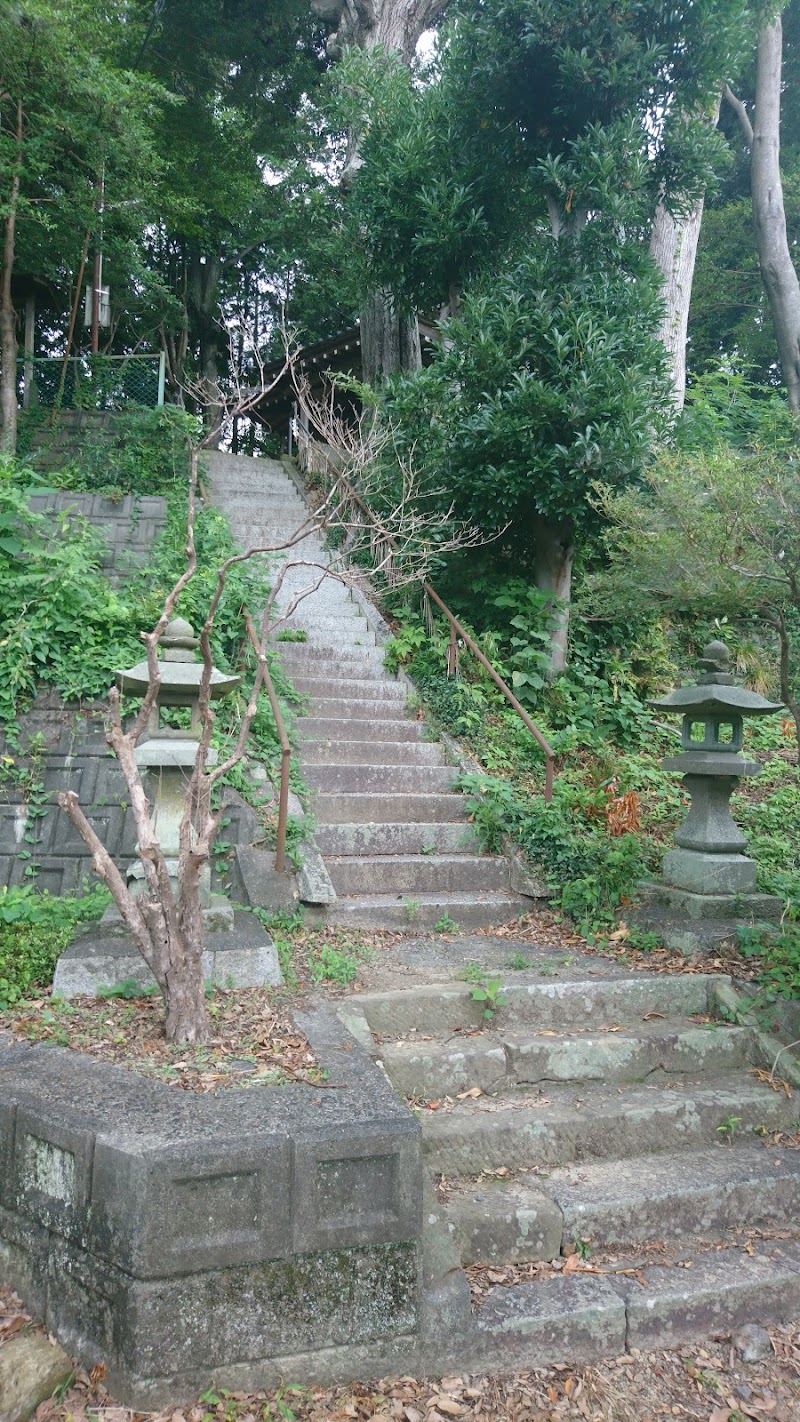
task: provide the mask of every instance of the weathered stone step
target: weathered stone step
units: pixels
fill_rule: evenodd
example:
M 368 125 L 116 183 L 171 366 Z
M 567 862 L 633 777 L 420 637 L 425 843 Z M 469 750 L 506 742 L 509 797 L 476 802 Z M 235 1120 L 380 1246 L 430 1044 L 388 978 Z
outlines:
M 328 922 L 363 928 L 393 928 L 399 930 L 447 930 L 441 927 L 445 922 L 452 932 L 457 928 L 468 931 L 499 925 L 519 916 L 524 911 L 526 901 L 510 891 L 443 893 L 415 893 L 402 896 L 374 894 L 351 898 L 341 897 L 329 908 Z
M 761 1324 L 790 1322 L 800 1313 L 800 1249 L 793 1241 L 774 1241 L 752 1256 L 738 1248 L 697 1254 L 690 1269 L 655 1267 L 644 1270 L 645 1287 L 633 1279 L 625 1279 L 616 1284 L 626 1299 L 627 1327 L 627 1349 L 669 1348 L 693 1343 L 696 1339 L 729 1332 L 755 1319 Z
M 384 719 L 395 721 L 403 712 L 406 703 L 395 696 L 387 697 L 382 694 L 375 696 L 373 683 L 360 683 L 364 691 L 364 696 L 350 693 L 342 698 L 334 697 L 334 687 L 332 683 L 327 689 L 328 695 L 317 693 L 313 694 L 312 704 L 314 719 L 336 719 L 341 725 L 350 720 L 369 720 Z
M 653 1239 L 683 1246 L 692 1238 L 719 1240 L 730 1228 L 793 1227 L 800 1217 L 800 1161 L 795 1153 L 742 1144 L 730 1149 L 720 1142 L 701 1150 L 587 1164 L 540 1174 L 524 1174 L 514 1179 L 450 1180 L 444 1213 L 448 1230 L 455 1241 L 463 1264 L 498 1265 L 552 1259 L 580 1238 L 597 1246 L 613 1245 L 630 1250 Z
M 378 892 L 385 895 L 399 894 L 474 892 L 508 888 L 509 864 L 502 857 L 445 853 L 428 855 L 410 854 L 334 857 L 326 857 L 326 866 L 337 894 L 349 896 Z
M 310 790 L 349 793 L 430 793 L 445 792 L 454 786 L 458 772 L 451 766 L 424 766 L 385 764 L 344 764 L 305 765 L 304 778 Z
M 725 979 L 712 974 L 658 975 L 638 974 L 609 978 L 519 982 L 516 975 L 487 972 L 487 978 L 501 978 L 505 1003 L 498 1007 L 492 1024 L 493 1030 L 521 1027 L 576 1030 L 584 1026 L 596 1032 L 604 1026 L 642 1023 L 648 1013 L 657 1013 L 669 1018 L 686 1017 L 706 1012 L 714 986 Z M 480 1028 L 485 1026 L 481 1004 L 472 1000 L 472 986 L 467 982 L 453 982 L 361 995 L 358 1002 L 372 1030 L 381 1037 L 406 1038 L 412 1029 L 442 1037 L 456 1028 Z
M 375 646 L 375 634 L 369 624 L 349 615 L 343 611 L 340 617 L 330 619 L 331 625 L 322 626 L 310 610 L 301 619 L 296 611 L 284 620 L 280 626 L 290 629 L 304 630 L 308 640 L 302 645 L 321 646 L 337 646 L 348 649 Z M 322 673 L 315 672 L 308 677 L 302 677 L 303 681 L 313 681 L 318 689 L 334 695 Z M 314 694 L 314 689 L 308 686 L 304 688 Z M 358 679 L 347 684 L 352 686 Z
M 347 793 L 343 792 L 321 792 L 314 796 L 314 813 L 319 824 L 378 824 L 385 821 L 398 823 L 457 822 L 466 820 L 466 809 L 463 797 L 456 794 L 438 794 L 374 792 Z
M 796 1244 L 781 1241 L 775 1248 L 751 1256 L 736 1249 L 697 1254 L 690 1268 L 654 1268 L 643 1271 L 644 1283 L 622 1276 L 572 1275 L 488 1290 L 476 1319 L 475 1336 L 469 1349 L 470 1368 L 498 1370 L 529 1366 L 532 1357 L 538 1365 L 568 1363 L 618 1355 L 636 1348 L 644 1351 L 696 1344 L 697 1340 L 729 1332 L 750 1321 L 781 1324 L 793 1321 L 800 1306 L 800 1261 Z M 453 1361 L 461 1368 L 466 1358 Z
M 489 1030 L 475 1035 L 460 1035 L 447 1041 L 420 1041 L 418 1033 L 408 1041 L 382 1044 L 381 1057 L 394 1086 L 400 1093 L 431 1101 L 477 1086 L 490 1093 L 546 1082 L 641 1082 L 655 1073 L 671 1074 L 725 1071 L 749 1063 L 750 1032 L 746 1028 L 721 1026 L 710 1029 L 681 1021 L 642 1023 L 636 1031 L 610 1034 L 570 1034 L 539 1036 Z
M 509 1288 L 497 1286 L 487 1292 L 475 1320 L 475 1330 L 468 1353 L 453 1365 L 476 1370 L 497 1372 L 530 1366 L 533 1359 L 538 1366 L 573 1363 L 618 1356 L 626 1350 L 626 1312 L 625 1301 L 617 1283 L 597 1276 L 560 1276 L 532 1283 L 522 1283 Z
M 310 643 L 295 643 L 285 642 L 280 644 L 281 659 L 289 675 L 308 675 L 319 678 L 333 675 L 351 680 L 383 679 L 387 676 L 383 664 L 384 656 L 382 648 L 375 646 L 334 650 L 328 647 Z
M 387 680 L 366 681 L 358 678 L 330 677 L 324 679 L 321 674 L 312 676 L 295 676 L 293 679 L 296 689 L 310 696 L 316 704 L 318 700 L 346 702 L 364 700 L 368 702 L 384 701 L 392 703 L 393 714 L 397 715 L 398 708 L 404 706 L 406 701 L 406 689 L 402 684 Z
M 345 764 L 366 766 L 370 765 L 441 766 L 446 763 L 443 748 L 435 742 L 401 740 L 397 742 L 371 738 L 339 740 L 310 740 L 303 735 L 304 725 L 302 719 L 298 727 L 302 742 L 301 761 L 304 766 Z M 349 730 L 352 738 L 354 728 L 350 725 Z
M 673 1087 L 641 1086 L 616 1091 L 591 1087 L 579 1089 L 550 1083 L 537 1097 L 480 1098 L 439 1113 L 422 1113 L 423 1148 L 430 1168 L 449 1176 L 464 1176 L 502 1167 L 553 1166 L 589 1160 L 614 1160 L 718 1142 L 720 1125 L 734 1118 L 740 1136 L 762 1129 L 783 1129 L 795 1122 L 798 1103 L 755 1082 L 748 1075 L 729 1074 L 718 1078 L 707 1076 L 700 1081 L 679 1079 Z
M 654 1239 L 678 1239 L 692 1235 L 715 1239 L 732 1227 L 791 1226 L 800 1224 L 800 1152 L 737 1142 L 735 1134 L 730 1149 L 720 1136 L 716 1148 L 603 1163 L 589 1163 L 554 1171 L 544 1185 L 563 1214 L 565 1244 L 578 1237 L 590 1238 L 595 1244 L 626 1245 Z
M 428 822 L 424 823 L 408 823 L 319 825 L 315 833 L 317 846 L 323 855 L 367 855 L 435 853 L 472 853 L 480 848 L 477 835 L 471 825 Z
M 333 717 L 303 717 L 296 727 L 304 743 L 309 744 L 317 740 L 330 741 L 352 738 L 356 730 L 359 738 L 392 742 L 417 742 L 422 738 L 425 730 L 423 723 L 417 721 L 395 720 L 388 717 L 374 719 L 358 718 L 357 728 L 350 725 L 350 719 L 344 720 Z

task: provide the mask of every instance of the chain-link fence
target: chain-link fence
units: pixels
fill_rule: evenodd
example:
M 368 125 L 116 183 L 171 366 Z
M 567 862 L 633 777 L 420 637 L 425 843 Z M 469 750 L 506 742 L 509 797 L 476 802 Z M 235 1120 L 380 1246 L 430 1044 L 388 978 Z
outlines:
M 39 406 L 46 408 L 111 410 L 133 406 L 153 408 L 163 405 L 165 372 L 164 355 L 126 355 L 128 356 L 86 355 L 71 357 L 23 358 L 18 361 L 18 399 L 27 411 Z

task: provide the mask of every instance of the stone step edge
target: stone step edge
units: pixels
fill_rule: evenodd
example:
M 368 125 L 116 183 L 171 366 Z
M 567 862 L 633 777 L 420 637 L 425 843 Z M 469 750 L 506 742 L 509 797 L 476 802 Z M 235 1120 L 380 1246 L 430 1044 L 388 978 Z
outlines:
M 742 1192 L 749 1192 L 769 1206 L 771 1196 L 783 1196 L 790 1185 L 792 1202 L 800 1188 L 800 1159 L 792 1152 L 781 1152 L 778 1163 L 759 1146 L 741 1143 L 731 1152 L 720 1143 L 689 1150 L 629 1157 L 626 1161 L 599 1161 L 541 1171 L 523 1171 L 508 1180 L 448 1177 L 448 1198 L 436 1206 L 438 1228 L 446 1228 L 463 1263 L 477 1262 L 486 1267 L 504 1267 L 511 1262 L 548 1261 L 569 1252 L 569 1246 L 580 1237 L 589 1245 L 597 1240 L 594 1231 L 604 1214 L 613 1217 L 622 1209 L 634 1216 L 637 1209 L 649 1220 L 655 1208 L 664 1227 L 650 1233 L 639 1230 L 622 1238 L 602 1230 L 598 1245 L 635 1255 L 651 1238 L 682 1244 L 688 1239 L 709 1240 L 708 1226 L 687 1225 L 685 1212 L 707 1197 L 712 1198 L 720 1215 L 729 1199 L 734 1210 L 742 1209 Z M 611 1177 L 624 1166 L 628 1182 L 635 1180 L 637 1188 L 621 1186 L 616 1195 L 596 1196 L 597 1177 Z M 476 1223 L 482 1213 L 485 1223 L 476 1242 Z M 778 1221 L 782 1230 L 790 1221 L 783 1212 Z M 722 1228 L 718 1219 L 710 1227 L 713 1232 Z M 482 1253 L 477 1261 L 473 1252 L 477 1247 Z M 477 1207 L 485 1196 L 485 1209 Z
M 581 1271 L 533 1282 L 494 1287 L 486 1294 L 478 1314 L 472 1314 L 469 1287 L 464 1272 L 454 1267 L 423 1291 L 423 1361 L 428 1373 L 492 1372 L 531 1365 L 575 1365 L 638 1351 L 692 1346 L 751 1322 L 785 1324 L 800 1316 L 800 1254 L 795 1246 L 770 1255 L 765 1252 L 750 1256 L 733 1249 L 710 1256 L 696 1255 L 688 1268 L 647 1268 L 635 1278 Z

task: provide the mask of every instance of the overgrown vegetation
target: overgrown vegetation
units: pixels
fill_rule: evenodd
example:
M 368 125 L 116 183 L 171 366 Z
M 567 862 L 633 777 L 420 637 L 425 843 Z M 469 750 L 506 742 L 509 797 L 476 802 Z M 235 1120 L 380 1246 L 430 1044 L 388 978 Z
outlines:
M 110 894 L 98 885 L 81 897 L 53 897 L 26 885 L 0 890 L 0 1010 L 12 1007 L 33 990 L 46 988 L 50 983 L 58 958 L 70 941 L 77 925 L 100 917 L 110 901 Z

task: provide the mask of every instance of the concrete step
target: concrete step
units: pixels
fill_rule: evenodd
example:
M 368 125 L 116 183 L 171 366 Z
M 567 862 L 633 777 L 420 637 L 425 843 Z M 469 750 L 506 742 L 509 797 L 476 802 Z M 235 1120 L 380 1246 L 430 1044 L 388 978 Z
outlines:
M 383 670 L 384 648 L 376 646 L 360 649 L 352 649 L 346 652 L 333 648 L 307 643 L 281 643 L 281 655 L 288 672 L 300 675 L 327 676 L 334 674 L 345 678 L 358 680 L 375 677 L 383 678 L 388 674 Z
M 698 1147 L 720 1141 L 719 1126 L 734 1117 L 740 1138 L 762 1129 L 785 1129 L 797 1119 L 797 1103 L 754 1081 L 749 1075 L 732 1073 L 719 1077 L 677 1079 L 671 1087 L 648 1085 L 619 1090 L 591 1086 L 578 1089 L 551 1082 L 538 1093 L 457 1102 L 450 1111 L 422 1114 L 423 1150 L 430 1168 L 449 1176 L 475 1175 L 485 1169 L 559 1166 L 571 1162 L 611 1160 Z
M 387 717 L 374 719 L 358 718 L 358 726 L 354 727 L 349 719 L 343 720 L 333 717 L 317 717 L 307 716 L 298 723 L 297 730 L 304 744 L 309 745 L 318 740 L 327 742 L 350 739 L 355 732 L 366 740 L 382 740 L 388 742 L 418 742 L 423 736 L 425 729 L 423 722 L 404 720 L 394 720 Z
M 434 853 L 456 854 L 473 853 L 480 848 L 476 833 L 470 824 L 423 823 L 349 824 L 335 824 L 319 825 L 315 833 L 315 840 L 322 855 L 376 855 Z
M 383 895 L 402 894 L 474 893 L 507 888 L 509 873 L 508 861 L 500 857 L 463 854 L 400 854 L 366 856 L 326 857 L 326 866 L 337 894 L 348 897 L 377 892 Z
M 310 697 L 313 715 L 310 719 L 336 719 L 341 725 L 353 720 L 368 720 L 385 719 L 393 723 L 402 717 L 406 703 L 395 696 L 374 695 L 373 683 L 360 683 L 366 693 L 363 697 L 350 694 L 340 698 L 333 695 L 334 685 L 329 686 L 327 695 L 316 693 Z M 297 681 L 293 678 L 293 683 L 298 691 Z M 420 723 L 408 721 L 409 726 Z
M 731 1150 L 720 1143 L 703 1149 L 558 1169 L 547 1175 L 523 1174 L 512 1180 L 485 1177 L 479 1180 L 449 1181 L 445 1212 L 447 1228 L 454 1238 L 463 1264 L 501 1265 L 554 1258 L 580 1238 L 596 1247 L 613 1245 L 627 1250 L 653 1240 L 686 1247 L 692 1239 L 718 1240 L 735 1228 L 793 1227 L 800 1216 L 800 1157 L 795 1153 L 742 1144 Z
M 748 1322 L 787 1324 L 796 1317 L 800 1303 L 800 1256 L 795 1242 L 783 1242 L 751 1256 L 735 1248 L 698 1254 L 689 1268 L 647 1268 L 635 1278 L 575 1274 L 488 1290 L 477 1313 L 475 1334 L 463 1356 L 454 1355 L 454 1367 L 499 1371 L 529 1367 L 532 1358 L 541 1366 L 612 1357 L 635 1350 L 646 1351 L 696 1345 L 698 1340 L 731 1332 Z
M 386 679 L 366 682 L 360 678 L 329 677 L 302 675 L 293 677 L 295 687 L 315 700 L 340 701 L 346 702 L 355 700 L 382 701 L 391 702 L 396 716 L 399 708 L 405 707 L 407 692 L 405 685 Z
M 678 1021 L 644 1023 L 633 1033 L 606 1034 L 578 1033 L 538 1036 L 492 1030 L 456 1036 L 444 1041 L 421 1040 L 418 1032 L 405 1041 L 381 1043 L 381 1057 L 394 1086 L 402 1094 L 432 1101 L 476 1086 L 493 1093 L 547 1082 L 640 1082 L 658 1073 L 662 1075 L 725 1071 L 749 1064 L 750 1032 L 747 1028 L 722 1026 L 713 1030 Z
M 457 931 L 455 926 L 464 931 L 476 931 L 508 922 L 525 911 L 526 901 L 508 890 L 480 893 L 456 892 L 416 893 L 403 896 L 375 894 L 339 898 L 329 909 L 327 922 L 367 929 L 434 930 L 444 921 L 448 926 L 437 931 Z
M 298 727 L 301 741 L 301 761 L 304 766 L 326 764 L 347 764 L 364 766 L 373 764 L 417 766 L 441 766 L 445 764 L 444 750 L 438 743 L 406 740 L 395 742 L 367 738 L 356 740 L 308 740 L 302 735 L 304 727 L 302 721 Z M 353 726 L 348 729 L 353 735 Z
M 442 792 L 452 789 L 458 773 L 454 768 L 446 766 L 406 766 L 391 764 L 344 764 L 304 765 L 304 778 L 310 790 L 330 792 L 357 793 L 371 792 L 391 794 L 401 792 L 424 794 Z
M 773 1241 L 752 1256 L 738 1248 L 697 1254 L 689 1270 L 659 1267 L 643 1270 L 644 1287 L 632 1278 L 618 1285 L 626 1301 L 627 1329 L 627 1349 L 672 1348 L 691 1343 L 700 1338 L 733 1331 L 747 1322 L 778 1323 L 793 1321 L 800 1310 L 800 1249 L 794 1241 Z
M 374 638 L 373 629 L 352 603 L 344 603 L 333 613 L 317 611 L 314 604 L 322 589 L 320 588 L 299 603 L 296 609 L 287 619 L 288 624 L 310 631 L 330 634 L 335 649 L 340 644 L 332 639 L 338 638 L 343 631 L 349 634 L 369 634 Z
M 596 979 L 519 982 L 518 975 L 500 972 L 486 975 L 501 978 L 504 1003 L 497 1008 L 491 1027 L 496 1031 L 520 1028 L 576 1031 L 582 1028 L 599 1034 L 602 1028 L 628 1024 L 637 1027 L 647 1019 L 688 1017 L 706 1013 L 715 986 L 725 979 L 713 974 L 657 975 L 638 974 Z M 470 982 L 452 982 L 360 995 L 359 1003 L 372 1031 L 382 1038 L 406 1039 L 413 1029 L 441 1038 L 455 1029 L 475 1030 L 485 1026 L 481 1005 L 473 1000 Z
M 314 796 L 313 807 L 316 820 L 320 825 L 341 824 L 423 823 L 440 822 L 456 823 L 466 820 L 466 809 L 463 797 L 456 794 L 441 794 L 374 792 L 321 792 Z
M 664 1154 L 611 1163 L 594 1163 L 553 1171 L 545 1187 L 562 1212 L 565 1243 L 584 1236 L 599 1245 L 626 1245 L 654 1239 L 678 1240 L 692 1235 L 715 1239 L 734 1227 L 793 1226 L 800 1222 L 800 1152 L 733 1141 L 730 1149 L 719 1137 L 718 1145 L 705 1151 Z
M 334 632 L 328 629 L 320 629 L 311 622 L 300 624 L 293 618 L 281 623 L 282 627 L 302 627 L 307 633 L 307 641 L 302 645 L 325 647 L 341 647 L 344 651 L 362 647 L 367 648 L 373 646 L 375 641 L 374 634 L 371 630 L 365 631 L 353 630 L 350 626 L 351 619 L 346 619 L 347 625 Z M 321 674 L 317 673 L 315 678 L 318 682 Z M 333 692 L 328 694 L 338 694 Z

